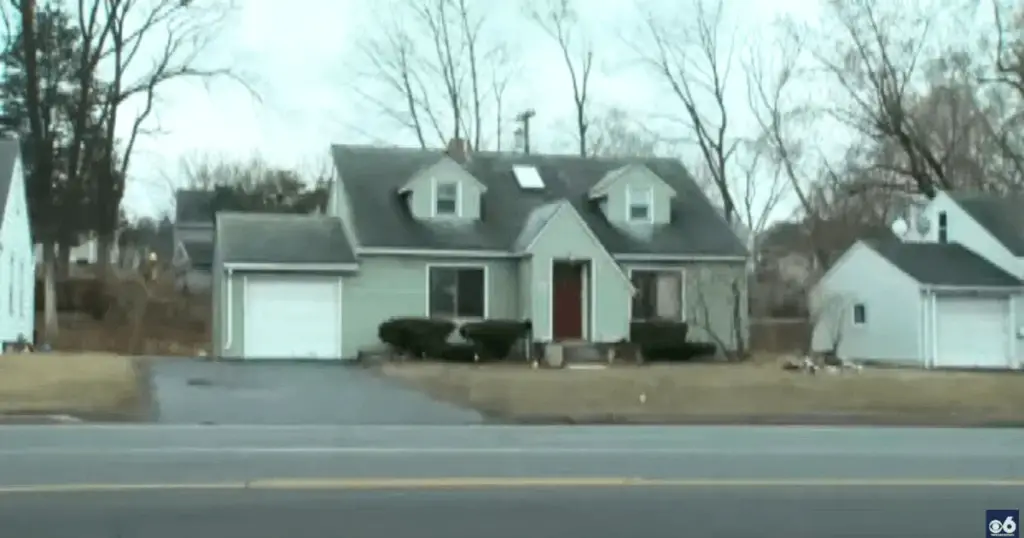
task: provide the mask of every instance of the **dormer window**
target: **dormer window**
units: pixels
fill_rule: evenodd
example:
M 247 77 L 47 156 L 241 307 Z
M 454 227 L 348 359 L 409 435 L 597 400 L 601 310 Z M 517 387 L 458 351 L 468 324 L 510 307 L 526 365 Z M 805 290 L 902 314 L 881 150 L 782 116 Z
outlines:
M 627 221 L 635 223 L 649 223 L 653 222 L 653 206 L 654 192 L 652 187 L 634 187 L 632 186 L 627 189 Z
M 434 216 L 457 216 L 459 212 L 459 207 L 460 185 L 456 182 L 434 182 Z

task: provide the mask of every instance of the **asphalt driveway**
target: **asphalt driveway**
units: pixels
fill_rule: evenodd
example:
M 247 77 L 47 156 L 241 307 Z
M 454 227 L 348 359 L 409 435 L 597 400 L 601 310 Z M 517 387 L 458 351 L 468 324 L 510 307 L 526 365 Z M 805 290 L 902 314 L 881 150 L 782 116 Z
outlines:
M 159 359 L 151 362 L 151 375 L 154 422 L 178 424 L 326 424 L 359 425 L 395 424 L 406 425 L 443 425 L 479 423 L 483 420 L 477 412 L 433 400 L 419 392 L 386 381 L 361 368 L 336 364 L 273 362 L 214 362 L 191 359 Z

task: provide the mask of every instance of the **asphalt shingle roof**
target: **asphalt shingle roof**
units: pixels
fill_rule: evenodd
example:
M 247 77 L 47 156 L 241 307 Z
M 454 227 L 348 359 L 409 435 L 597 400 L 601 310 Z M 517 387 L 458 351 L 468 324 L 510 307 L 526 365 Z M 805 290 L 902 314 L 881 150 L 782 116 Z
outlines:
M 343 231 L 340 218 L 316 215 L 219 212 L 217 220 L 216 241 L 224 262 L 252 263 L 331 264 L 355 263 L 356 259 L 352 248 Z
M 1024 195 L 963 194 L 956 194 L 952 197 L 966 212 L 1016 256 L 1024 257 Z
M 458 224 L 415 220 L 397 191 L 420 169 L 433 165 L 443 157 L 441 151 L 337 145 L 332 147 L 332 154 L 351 206 L 355 231 L 362 246 L 373 247 L 512 251 L 522 229 L 536 208 L 564 199 L 570 201 L 605 247 L 615 254 L 646 254 L 736 256 L 746 256 L 745 248 L 679 161 L 672 159 L 618 159 L 483 152 L 473 153 L 465 168 L 487 188 L 482 201 L 481 221 Z M 679 193 L 672 201 L 672 223 L 656 227 L 648 233 L 633 235 L 614 227 L 605 218 L 596 201 L 588 200 L 587 193 L 605 174 L 628 164 L 640 162 Z M 536 167 L 546 185 L 543 190 L 522 190 L 512 175 L 512 165 L 528 165 Z
M 871 247 L 891 263 L 922 284 L 944 286 L 981 287 L 1008 287 L 1024 285 L 1020 280 L 962 245 L 958 243 L 926 243 L 904 242 L 895 238 L 886 240 L 864 241 Z
M 183 246 L 189 258 L 190 262 L 193 267 L 211 267 L 213 259 L 213 251 L 214 247 L 212 241 L 183 241 Z
M 18 140 L 12 139 L 2 139 L 0 142 L 0 219 L 4 218 L 3 217 L 13 177 L 14 168 L 20 153 L 20 144 Z

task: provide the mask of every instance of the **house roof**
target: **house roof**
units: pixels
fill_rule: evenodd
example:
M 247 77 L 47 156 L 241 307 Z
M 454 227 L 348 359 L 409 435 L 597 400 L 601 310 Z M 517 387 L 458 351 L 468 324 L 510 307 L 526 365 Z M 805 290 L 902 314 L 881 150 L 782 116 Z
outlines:
M 335 217 L 315 215 L 223 212 L 217 214 L 216 248 L 220 249 L 223 261 L 227 263 L 329 264 L 356 263 L 353 250 L 343 231 L 340 219 Z
M 184 223 L 206 223 L 213 224 L 213 219 L 212 204 L 214 193 L 208 190 L 200 190 L 178 189 L 175 194 L 175 222 L 179 224 Z
M 18 140 L 14 139 L 4 139 L 0 141 L 0 219 L 2 219 L 5 211 L 7 201 L 10 191 L 15 165 L 20 154 L 20 144 Z
M 188 256 L 190 262 L 193 267 L 207 267 L 212 266 L 214 245 L 212 241 L 182 241 L 182 244 Z
M 870 247 L 898 268 L 922 284 L 941 286 L 970 287 L 1011 287 L 1024 285 L 1020 280 L 962 245 L 958 243 L 929 243 L 903 242 L 895 238 L 885 240 L 863 241 Z
M 1024 257 L 1024 208 L 1024 195 L 966 194 L 952 194 L 953 198 L 966 212 L 1016 256 Z
M 444 154 L 431 150 L 334 145 L 332 154 L 351 206 L 354 229 L 362 246 L 384 248 L 513 251 L 518 237 L 536 209 L 562 199 L 569 201 L 609 252 L 617 254 L 646 254 L 692 256 L 746 256 L 745 248 L 679 161 L 672 159 L 620 159 L 484 152 L 475 152 L 465 165 L 466 169 L 488 189 L 481 203 L 481 220 L 469 223 L 430 222 L 414 219 L 398 192 L 418 170 L 438 162 Z M 615 227 L 606 220 L 596 201 L 588 200 L 588 191 L 609 172 L 635 162 L 646 166 L 679 194 L 671 200 L 672 223 L 634 235 Z M 522 190 L 512 175 L 512 165 L 535 166 L 545 183 L 545 189 Z

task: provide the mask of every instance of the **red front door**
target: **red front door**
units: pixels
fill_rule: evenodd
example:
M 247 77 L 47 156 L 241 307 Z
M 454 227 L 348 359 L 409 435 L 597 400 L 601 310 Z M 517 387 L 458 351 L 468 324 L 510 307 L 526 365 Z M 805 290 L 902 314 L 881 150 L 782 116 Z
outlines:
M 583 280 L 582 275 L 583 265 L 577 264 L 555 262 L 553 269 L 553 303 L 552 308 L 554 340 L 582 339 L 583 313 Z

